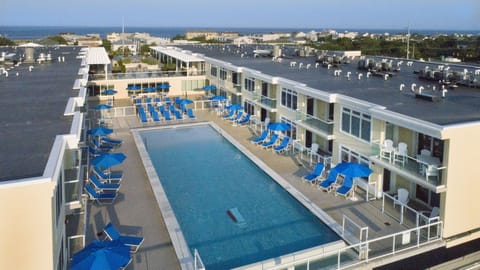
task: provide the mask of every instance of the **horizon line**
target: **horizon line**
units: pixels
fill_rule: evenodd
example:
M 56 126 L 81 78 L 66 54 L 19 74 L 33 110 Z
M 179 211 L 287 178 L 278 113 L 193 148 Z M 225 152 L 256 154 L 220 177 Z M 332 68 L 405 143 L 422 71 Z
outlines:
M 257 26 L 150 26 L 126 25 L 125 28 L 178 28 L 209 29 L 276 29 L 322 29 L 326 30 L 331 29 L 336 29 L 369 30 L 403 30 L 407 31 L 407 27 L 393 27 L 389 28 L 383 27 L 376 28 L 370 27 L 316 27 L 302 26 L 298 27 L 284 26 L 261 27 Z M 121 29 L 122 25 L 104 25 L 100 26 L 86 25 L 23 25 L 19 24 L 17 25 L 0 25 L 0 27 L 62 27 L 66 28 L 71 27 L 99 28 L 105 27 L 106 28 L 113 28 L 117 27 Z M 480 29 L 451 29 L 429 28 L 413 28 L 413 31 L 417 30 L 418 31 L 471 31 L 480 33 Z M 410 32 L 412 29 L 410 26 Z

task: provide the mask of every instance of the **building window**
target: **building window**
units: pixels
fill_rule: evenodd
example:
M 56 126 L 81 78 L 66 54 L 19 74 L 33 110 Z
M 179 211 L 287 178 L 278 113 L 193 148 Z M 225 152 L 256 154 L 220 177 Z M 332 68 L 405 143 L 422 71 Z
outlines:
M 240 84 L 240 74 L 236 72 L 232 72 L 232 84 L 236 85 Z
M 249 114 L 252 115 L 256 114 L 254 112 L 254 110 L 255 106 L 249 101 L 245 100 L 244 103 L 244 111 Z
M 211 76 L 216 77 L 217 77 L 217 67 L 211 66 Z
M 244 88 L 246 90 L 252 92 L 255 90 L 255 79 L 253 78 L 245 78 L 244 83 L 245 81 Z
M 227 71 L 223 68 L 221 68 L 220 71 L 219 78 L 222 80 L 226 80 L 227 78 Z
M 297 139 L 296 138 L 296 132 L 297 128 L 296 124 L 289 119 L 285 117 L 281 116 L 280 121 L 281 119 L 281 122 L 289 124 L 291 128 L 289 129 L 291 130 L 284 131 L 284 133 L 285 135 L 290 137 L 293 140 Z
M 282 88 L 281 99 L 281 105 L 293 110 L 297 110 L 297 92 L 290 89 L 284 88 Z
M 182 80 L 182 90 L 185 91 L 189 91 L 201 89 L 204 86 L 205 82 L 204 80 Z
M 370 142 L 371 125 L 371 116 L 357 111 L 346 108 L 342 108 L 342 114 L 341 129 L 342 131 L 361 139 L 365 141 Z

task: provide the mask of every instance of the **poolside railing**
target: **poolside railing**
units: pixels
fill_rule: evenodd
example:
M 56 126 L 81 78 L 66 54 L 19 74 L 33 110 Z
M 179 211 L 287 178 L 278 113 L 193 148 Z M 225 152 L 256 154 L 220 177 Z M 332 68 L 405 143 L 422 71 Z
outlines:
M 372 261 L 415 249 L 434 243 L 441 240 L 442 221 L 437 221 L 417 227 L 374 239 L 364 241 L 341 248 L 306 258 L 294 258 L 284 263 L 279 263 L 274 266 L 267 266 L 260 268 L 271 270 L 288 269 L 301 266 L 304 269 L 315 269 L 319 268 L 338 269 L 353 269 L 358 266 Z
M 204 270 L 206 269 L 200 256 L 197 249 L 194 249 L 194 270 Z
M 362 227 L 345 215 L 343 215 L 342 222 L 342 237 L 346 240 L 351 243 L 359 243 L 368 240 L 368 226 Z

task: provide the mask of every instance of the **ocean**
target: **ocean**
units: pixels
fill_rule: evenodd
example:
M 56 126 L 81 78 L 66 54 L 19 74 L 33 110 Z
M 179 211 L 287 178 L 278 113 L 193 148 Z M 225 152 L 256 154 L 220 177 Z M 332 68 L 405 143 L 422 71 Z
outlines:
M 109 33 L 122 31 L 121 26 L 115 27 L 100 27 L 60 26 L 0 26 L 0 35 L 8 38 L 12 40 L 37 40 L 45 37 L 67 32 L 82 35 L 95 33 L 100 34 L 103 39 Z M 224 28 L 192 27 L 130 27 L 126 26 L 124 32 L 145 32 L 156 37 L 167 37 L 171 38 L 179 34 L 182 35 L 189 30 L 210 30 L 220 32 L 224 32 L 229 31 L 238 32 L 243 35 L 254 34 L 259 34 L 275 32 L 299 32 L 320 31 L 333 28 L 318 29 L 306 28 Z M 380 34 L 387 33 L 393 34 L 402 33 L 406 33 L 407 29 L 353 29 L 333 29 L 338 32 L 353 31 L 361 33 L 376 33 Z M 474 34 L 478 36 L 479 32 L 459 30 L 419 30 L 411 29 L 411 33 L 415 33 L 428 35 L 437 34 L 451 34 L 455 33 L 466 34 Z

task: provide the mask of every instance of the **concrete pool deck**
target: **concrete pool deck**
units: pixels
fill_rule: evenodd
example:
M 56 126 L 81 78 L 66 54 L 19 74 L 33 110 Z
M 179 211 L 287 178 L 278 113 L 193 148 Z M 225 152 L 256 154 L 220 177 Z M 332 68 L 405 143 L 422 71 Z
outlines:
M 124 171 L 124 177 L 118 198 L 112 205 L 101 205 L 88 203 L 86 244 L 94 239 L 101 236 L 96 235 L 111 221 L 124 234 L 143 236 L 145 241 L 139 251 L 132 256 L 132 263 L 127 269 L 181 269 L 166 227 L 133 138 L 130 129 L 152 127 L 153 123 L 142 125 L 137 117 L 114 118 L 110 127 L 115 130 L 112 136 L 125 141 L 118 151 L 126 154 L 127 160 L 122 164 L 112 169 Z M 197 121 L 212 121 L 236 140 L 278 174 L 313 203 L 324 211 L 340 225 L 344 214 L 359 225 L 369 227 L 369 239 L 401 231 L 406 228 L 390 217 L 382 214 L 379 208 L 380 202 L 366 202 L 360 193 L 356 193 L 358 200 L 347 200 L 342 197 L 323 192 L 309 184 L 303 182 L 300 178 L 310 172 L 312 168 L 308 165 L 307 161 L 291 155 L 279 155 L 272 151 L 267 151 L 251 143 L 247 140 L 256 134 L 254 130 L 248 127 L 233 126 L 230 122 L 221 120 L 215 113 L 207 111 L 196 111 Z

